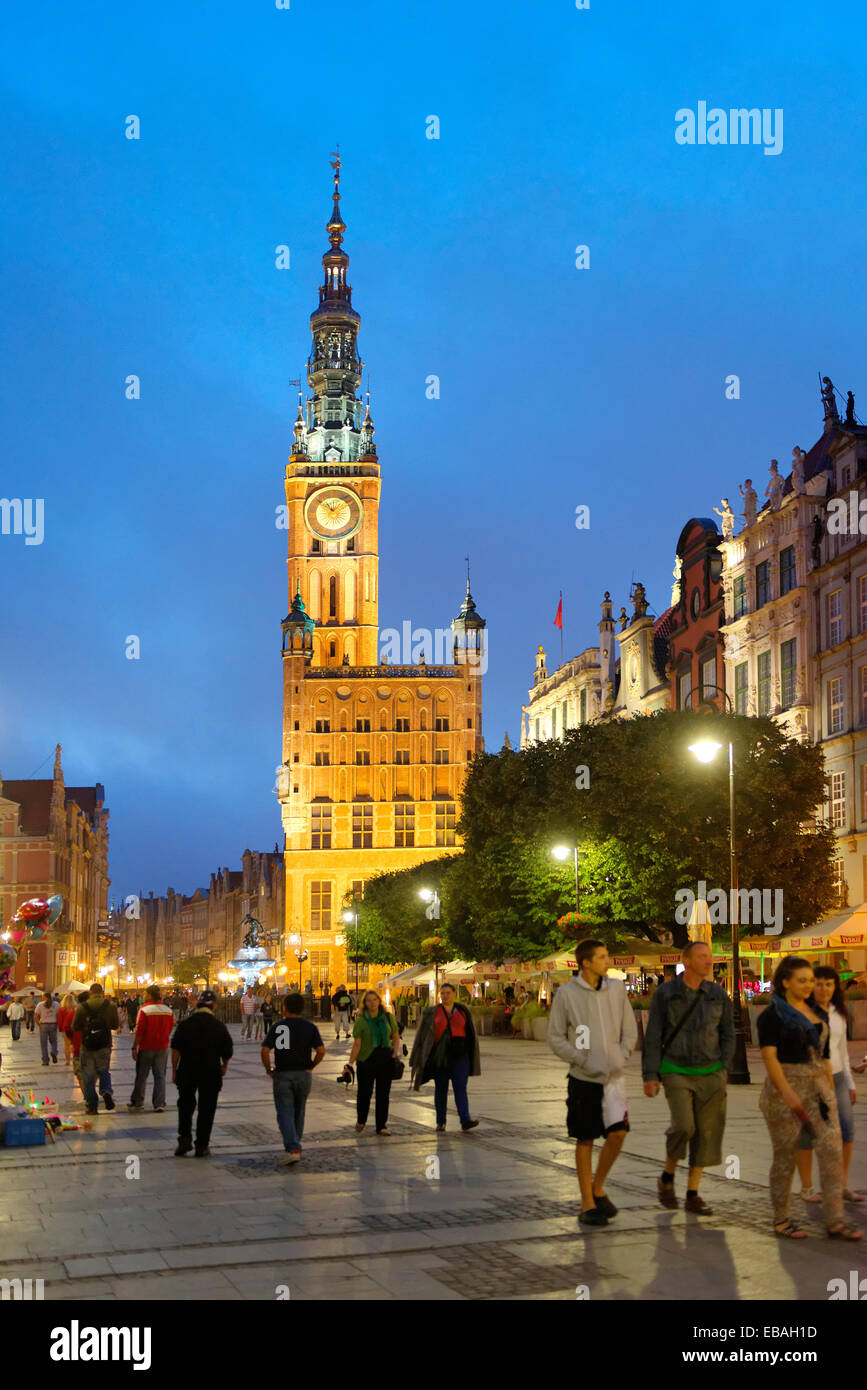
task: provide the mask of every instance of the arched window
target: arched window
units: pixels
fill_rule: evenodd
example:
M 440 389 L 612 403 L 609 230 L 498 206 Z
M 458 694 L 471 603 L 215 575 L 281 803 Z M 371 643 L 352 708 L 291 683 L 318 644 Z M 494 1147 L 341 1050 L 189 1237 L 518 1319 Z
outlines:
M 337 618 L 337 581 L 336 576 L 331 576 L 329 580 L 329 618 Z

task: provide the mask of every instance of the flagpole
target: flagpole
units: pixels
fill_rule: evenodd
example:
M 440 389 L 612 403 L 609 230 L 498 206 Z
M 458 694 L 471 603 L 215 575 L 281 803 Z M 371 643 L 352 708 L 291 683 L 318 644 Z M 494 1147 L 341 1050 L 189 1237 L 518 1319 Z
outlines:
M 561 619 L 560 631 L 561 635 L 561 666 L 565 665 L 564 640 L 564 630 L 562 609 L 563 591 L 560 589 Z

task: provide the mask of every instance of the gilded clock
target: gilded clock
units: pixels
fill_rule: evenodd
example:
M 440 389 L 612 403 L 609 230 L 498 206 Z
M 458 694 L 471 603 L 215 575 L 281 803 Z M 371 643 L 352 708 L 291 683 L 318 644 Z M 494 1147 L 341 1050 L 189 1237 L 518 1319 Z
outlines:
M 342 486 L 330 485 L 316 490 L 307 498 L 304 510 L 305 525 L 312 534 L 322 540 L 346 539 L 355 534 L 361 525 L 363 514 L 361 502 L 354 492 Z

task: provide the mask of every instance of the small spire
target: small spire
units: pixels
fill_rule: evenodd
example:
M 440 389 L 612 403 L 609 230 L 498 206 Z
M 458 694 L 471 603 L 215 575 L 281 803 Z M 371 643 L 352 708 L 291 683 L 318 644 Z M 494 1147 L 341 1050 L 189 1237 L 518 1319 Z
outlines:
M 470 596 L 470 556 L 466 554 L 465 558 L 467 569 L 467 596 Z
M 339 190 L 341 163 L 338 143 L 336 151 L 332 155 L 330 162 L 331 166 L 334 171 L 333 208 L 331 218 L 328 224 L 329 239 L 333 248 L 337 249 L 342 245 L 343 233 L 346 228 L 340 213 L 339 206 L 341 195 Z

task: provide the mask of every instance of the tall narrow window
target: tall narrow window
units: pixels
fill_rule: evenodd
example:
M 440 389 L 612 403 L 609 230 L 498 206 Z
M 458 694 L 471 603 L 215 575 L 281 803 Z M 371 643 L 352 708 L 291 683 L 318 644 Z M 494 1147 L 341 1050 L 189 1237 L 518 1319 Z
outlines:
M 716 669 L 716 656 L 703 660 L 700 667 L 701 675 L 701 697 L 704 702 L 712 700 L 717 696 Z
M 833 829 L 845 829 L 846 819 L 846 772 L 834 772 L 829 779 L 829 790 L 830 824 Z
M 863 632 L 867 631 L 867 575 L 863 575 L 858 578 L 857 585 L 858 608 L 859 618 L 859 632 Z
M 354 804 L 352 813 L 353 821 L 353 848 L 372 848 L 373 832 L 373 806 L 366 804 Z
M 771 654 L 769 650 L 759 654 L 757 658 L 757 703 L 759 716 L 767 715 L 770 711 L 771 705 Z
M 579 715 L 580 723 L 583 724 L 587 722 L 587 692 L 585 688 L 582 688 L 580 692 L 579 703 Z
M 765 561 L 756 565 L 755 575 L 756 583 L 756 604 L 758 608 L 769 602 L 771 597 L 770 572 L 770 561 Z
M 331 923 L 332 885 L 330 881 L 313 881 L 311 885 L 311 931 L 331 931 Z
M 330 849 L 332 844 L 332 807 L 328 805 L 313 805 L 311 809 L 311 849 Z
M 413 803 L 401 802 L 395 804 L 395 847 L 414 847 L 415 807 Z
M 782 550 L 779 557 L 779 568 L 780 586 L 779 591 L 781 596 L 787 593 L 796 586 L 796 563 L 794 546 L 789 546 Z
M 783 709 L 788 709 L 794 704 L 796 691 L 796 681 L 797 639 L 792 639 L 781 644 L 780 651 L 781 673 L 781 703 Z
M 456 807 L 454 803 L 436 803 L 436 845 L 439 847 L 454 846 L 456 842 L 455 830 L 456 822 Z
M 864 724 L 867 720 L 867 666 L 861 666 L 859 669 L 859 723 Z
M 337 614 L 337 580 L 335 576 L 331 576 L 329 580 L 329 618 L 336 618 Z
M 556 740 L 557 734 L 557 710 L 556 706 L 551 709 L 551 738 Z
M 746 576 L 742 574 L 735 577 L 733 581 L 733 617 L 736 619 L 745 615 L 747 611 Z
M 828 727 L 829 735 L 843 732 L 845 724 L 845 715 L 843 685 L 843 676 L 831 678 L 828 683 Z
M 842 640 L 843 634 L 842 607 L 842 590 L 835 590 L 830 593 L 827 600 L 828 616 L 828 646 L 834 646 Z
M 744 662 L 735 667 L 734 676 L 735 700 L 735 712 L 742 715 L 746 715 L 748 711 L 748 663 Z
M 685 709 L 691 708 L 692 677 L 690 670 L 680 676 L 679 681 L 679 709 Z

